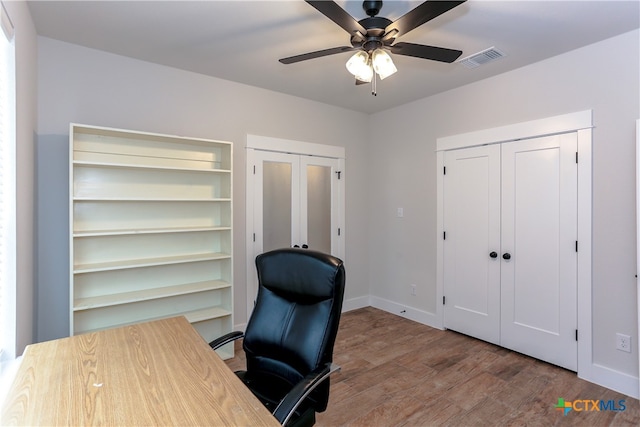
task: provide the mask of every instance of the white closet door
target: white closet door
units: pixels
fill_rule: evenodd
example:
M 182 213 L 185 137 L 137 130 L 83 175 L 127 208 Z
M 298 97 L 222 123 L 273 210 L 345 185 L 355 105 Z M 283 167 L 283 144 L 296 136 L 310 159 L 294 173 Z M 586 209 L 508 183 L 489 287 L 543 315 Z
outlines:
M 299 176 L 300 156 L 282 153 L 263 151 L 255 151 L 255 176 L 257 180 L 254 191 L 254 229 L 257 254 L 275 249 L 292 246 L 300 241 L 300 183 Z
M 248 231 L 252 241 L 247 258 L 247 283 L 248 312 L 252 310 L 254 298 L 257 293 L 257 278 L 254 262 L 256 255 L 275 249 L 299 246 L 342 257 L 340 218 L 344 214 L 343 183 L 337 172 L 343 173 L 339 159 L 260 150 L 248 150 L 247 160 L 250 172 L 247 184 L 253 199 L 249 201 L 247 209 L 251 211 L 252 225 Z
M 500 338 L 500 238 L 500 145 L 492 145 L 445 152 L 444 201 L 444 277 L 445 289 L 444 322 L 445 327 L 497 344 Z
M 300 156 L 300 243 L 311 249 L 326 253 L 337 254 L 336 238 L 332 238 L 337 235 L 339 209 L 337 209 L 340 193 L 338 187 L 339 180 L 337 176 L 339 165 L 339 159 L 310 156 Z
M 548 362 L 577 371 L 577 343 L 575 337 L 577 325 L 577 165 L 575 159 L 577 148 L 577 135 L 573 133 L 502 144 L 502 196 L 501 345 Z
M 337 173 L 339 160 L 335 159 L 255 150 L 254 228 L 256 235 L 256 246 L 259 253 L 279 248 L 295 246 L 309 248 L 322 252 L 335 254 L 334 244 L 339 214 L 338 203 L 339 194 Z

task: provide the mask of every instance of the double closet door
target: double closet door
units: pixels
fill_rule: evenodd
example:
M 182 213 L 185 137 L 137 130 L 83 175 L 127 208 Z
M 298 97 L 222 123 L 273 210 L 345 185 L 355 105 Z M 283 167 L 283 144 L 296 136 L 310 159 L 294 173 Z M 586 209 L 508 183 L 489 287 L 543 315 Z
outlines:
M 338 225 L 339 159 L 255 150 L 252 155 L 255 167 L 254 176 L 254 248 L 257 254 L 284 247 L 297 247 L 308 248 L 325 253 L 336 254 L 337 248 L 335 244 L 340 232 Z
M 445 153 L 444 200 L 444 324 L 446 328 L 470 335 L 575 371 L 577 365 L 577 134 L 570 133 L 558 135 L 449 151 Z
M 344 157 L 329 157 L 247 148 L 247 313 L 251 313 L 257 293 L 257 278 L 254 261 L 257 255 L 275 249 L 290 247 L 299 247 L 331 254 L 344 259 Z M 317 149 L 318 145 L 297 143 L 304 148 Z M 325 151 L 332 153 L 337 149 L 320 146 Z

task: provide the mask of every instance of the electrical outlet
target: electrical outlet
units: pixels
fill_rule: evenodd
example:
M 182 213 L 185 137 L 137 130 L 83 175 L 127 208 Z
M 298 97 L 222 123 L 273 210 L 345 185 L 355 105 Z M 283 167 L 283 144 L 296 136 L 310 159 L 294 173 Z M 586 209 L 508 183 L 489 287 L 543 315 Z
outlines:
M 416 286 L 415 284 L 411 284 L 410 287 L 410 291 L 412 296 L 416 296 Z
M 631 336 L 618 333 L 616 335 L 616 349 L 627 352 L 631 352 Z

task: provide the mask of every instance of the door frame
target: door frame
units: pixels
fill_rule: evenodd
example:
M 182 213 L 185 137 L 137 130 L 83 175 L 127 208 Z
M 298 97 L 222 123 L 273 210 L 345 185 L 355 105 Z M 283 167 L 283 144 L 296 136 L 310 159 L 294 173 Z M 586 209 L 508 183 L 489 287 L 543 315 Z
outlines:
M 637 253 L 636 276 L 637 299 L 638 333 L 637 337 L 638 341 L 636 342 L 640 343 L 640 119 L 636 119 L 636 124 L 636 226 L 637 224 L 636 232 L 637 234 L 636 239 Z M 638 379 L 639 395 L 640 397 L 640 374 Z M 640 356 L 639 358 L 639 369 L 640 367 Z
M 591 268 L 592 260 L 592 134 L 593 122 L 591 109 L 578 112 L 572 113 L 445 137 L 438 138 L 436 142 L 437 206 L 437 236 L 443 236 L 444 228 L 444 187 L 443 172 L 445 151 L 476 146 L 514 141 L 571 132 L 577 132 L 579 157 L 578 164 L 578 239 L 579 243 L 577 281 L 578 349 L 578 377 L 593 380 L 592 329 L 592 304 L 591 290 L 592 276 Z M 444 245 L 442 237 L 437 239 L 436 307 L 436 318 L 440 328 L 444 328 L 444 307 L 441 303 L 444 293 L 443 261 Z
M 245 220 L 246 256 L 246 293 L 247 321 L 253 309 L 255 295 L 251 284 L 257 280 L 254 261 L 254 244 L 253 235 L 254 213 L 254 196 L 253 165 L 252 158 L 256 150 L 338 159 L 342 185 L 337 187 L 337 194 L 334 198 L 338 203 L 337 225 L 340 229 L 340 235 L 336 243 L 336 251 L 335 255 L 345 261 L 345 164 L 345 147 L 306 142 L 248 134 L 245 149 L 246 169 L 246 203 L 245 208 L 246 216 Z

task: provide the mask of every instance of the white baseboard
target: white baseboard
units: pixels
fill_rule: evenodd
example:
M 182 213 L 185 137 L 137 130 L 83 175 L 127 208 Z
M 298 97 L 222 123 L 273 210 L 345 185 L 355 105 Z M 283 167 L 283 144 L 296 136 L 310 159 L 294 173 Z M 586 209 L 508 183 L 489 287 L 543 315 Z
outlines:
M 343 313 L 346 312 L 370 306 L 411 320 L 438 329 L 443 329 L 436 314 L 414 308 L 392 301 L 370 295 L 366 296 L 348 299 L 343 301 Z M 580 378 L 637 399 L 640 399 L 639 378 L 631 375 L 626 374 L 604 366 L 593 363 L 590 367 L 589 371 L 584 375 L 578 375 Z M 246 327 L 246 323 L 235 325 L 234 330 L 244 331 Z
M 442 329 L 439 322 L 436 314 L 406 306 L 392 301 L 377 297 L 371 296 L 370 301 L 371 306 L 409 319 L 428 326 L 438 329 Z
M 247 323 L 245 323 L 247 322 L 235 325 L 234 326 L 233 331 L 239 331 L 244 333 L 246 329 Z
M 585 380 L 599 385 L 637 399 L 640 398 L 639 382 L 639 378 L 631 375 L 626 374 L 604 366 L 594 363 L 593 363 L 587 377 L 579 375 L 579 377 Z
M 343 302 L 342 313 L 354 310 L 371 306 L 370 301 L 370 296 L 365 296 L 361 297 L 344 300 Z
M 396 315 L 401 316 L 425 325 L 438 329 L 442 329 L 439 325 L 436 314 L 417 309 L 388 300 L 373 296 L 365 296 L 356 298 L 348 299 L 343 302 L 343 313 L 354 310 L 367 307 L 373 307 Z
M 600 365 L 594 363 L 589 370 L 588 374 L 584 376 L 579 375 L 580 378 L 637 399 L 640 399 L 639 378 L 631 375 L 626 374 L 604 366 Z M 388 300 L 373 296 L 369 296 L 370 306 L 398 315 L 428 326 L 438 329 L 442 329 L 439 322 L 436 314 L 413 308 Z

